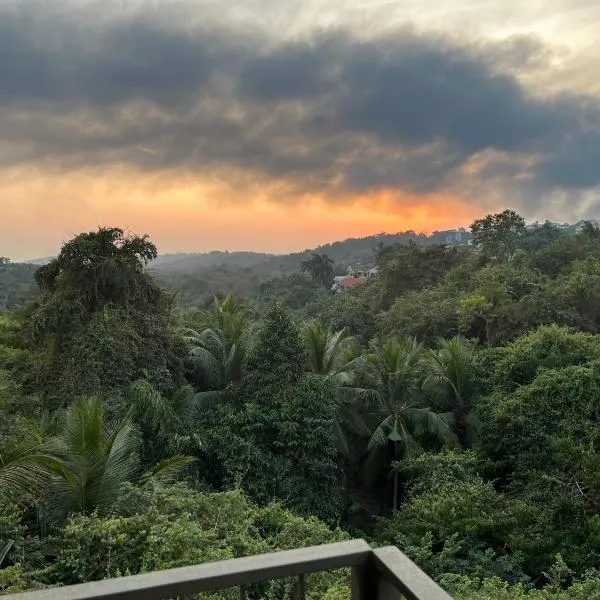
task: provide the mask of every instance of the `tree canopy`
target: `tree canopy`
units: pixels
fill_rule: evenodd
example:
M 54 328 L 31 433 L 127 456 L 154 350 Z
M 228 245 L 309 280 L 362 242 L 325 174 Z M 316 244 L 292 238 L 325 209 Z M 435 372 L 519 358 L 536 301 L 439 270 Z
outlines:
M 440 235 L 429 238 L 415 234 L 351 242 L 350 247 L 368 251 L 378 270 L 362 287 L 333 293 L 333 261 L 347 258 L 334 243 L 311 256 L 269 257 L 281 270 L 267 285 L 253 272 L 256 256 L 243 257 L 245 284 L 226 289 L 223 265 L 213 267 L 221 292 L 212 299 L 191 273 L 184 305 L 153 276 L 157 250 L 149 239 L 109 227 L 76 236 L 44 267 L 0 263 L 0 452 L 0 593 L 67 584 L 358 537 L 374 545 L 395 544 L 459 600 L 579 600 L 600 597 L 600 232 L 590 223 L 571 229 L 546 223 L 526 227 L 515 211 L 504 211 L 473 222 L 473 245 L 452 246 Z M 348 572 L 335 571 L 308 576 L 306 598 L 332 600 L 350 597 Z M 293 581 L 280 580 L 249 586 L 248 597 L 272 600 L 294 597 Z M 20 286 L 36 270 L 37 294 Z M 230 600 L 238 592 L 226 591 L 209 597 Z

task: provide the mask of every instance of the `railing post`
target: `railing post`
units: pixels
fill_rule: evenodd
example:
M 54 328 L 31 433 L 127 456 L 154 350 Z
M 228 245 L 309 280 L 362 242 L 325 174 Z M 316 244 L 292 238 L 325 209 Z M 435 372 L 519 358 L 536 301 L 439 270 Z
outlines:
M 306 578 L 306 574 L 302 574 L 298 576 L 297 587 L 297 600 L 305 600 Z
M 405 598 L 400 591 L 389 581 L 383 578 L 381 574 L 379 574 L 377 594 L 377 600 L 402 600 Z
M 374 556 L 370 555 L 364 565 L 353 567 L 351 573 L 351 600 L 376 600 L 378 596 L 377 586 L 378 574 L 376 570 Z

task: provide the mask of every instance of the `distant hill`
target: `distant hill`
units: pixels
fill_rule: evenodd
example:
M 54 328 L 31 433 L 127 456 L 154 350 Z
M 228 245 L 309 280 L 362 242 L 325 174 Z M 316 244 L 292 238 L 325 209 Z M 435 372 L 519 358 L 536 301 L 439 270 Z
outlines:
M 430 236 L 408 231 L 394 234 L 381 234 L 360 238 L 350 238 L 299 252 L 280 255 L 246 251 L 237 252 L 215 251 L 204 253 L 174 253 L 161 255 L 147 267 L 164 286 L 177 292 L 179 304 L 184 307 L 195 306 L 207 301 L 214 295 L 230 293 L 242 297 L 247 297 L 256 293 L 261 284 L 275 277 L 297 272 L 302 261 L 310 257 L 313 252 L 326 253 L 335 261 L 336 272 L 344 274 L 349 266 L 369 268 L 374 265 L 376 249 L 380 246 L 399 244 L 407 244 L 412 241 L 418 244 L 447 243 L 450 232 L 437 232 Z M 47 257 L 14 264 L 0 272 L 0 310 L 13 308 L 34 295 L 36 291 L 33 276 L 37 267 L 48 263 L 53 257 Z
M 250 252 L 234 252 L 213 251 L 206 253 L 180 253 L 159 255 L 159 257 L 149 265 L 149 268 L 158 272 L 164 271 L 173 272 L 188 272 L 200 268 L 225 267 L 243 268 L 253 266 L 274 256 L 270 254 Z
M 375 265 L 375 258 L 378 247 L 398 244 L 405 245 L 411 242 L 422 245 L 441 243 L 466 243 L 471 236 L 467 231 L 452 231 L 436 232 L 430 236 L 411 231 L 393 234 L 380 234 L 359 238 L 352 238 L 289 254 L 280 255 L 246 252 L 218 252 L 162 255 L 148 267 L 165 287 L 177 291 L 180 306 L 188 307 L 206 303 L 214 295 L 223 295 L 231 293 L 239 297 L 255 296 L 263 283 L 275 277 L 288 275 L 299 271 L 301 262 L 309 258 L 313 252 L 326 253 L 334 260 L 336 274 L 345 274 L 349 266 L 355 269 L 367 269 Z
M 301 262 L 310 257 L 313 252 L 326 253 L 334 260 L 336 274 L 345 273 L 348 267 L 357 268 L 369 268 L 374 266 L 377 249 L 382 246 L 403 245 L 413 242 L 420 245 L 441 244 L 467 244 L 471 238 L 470 232 L 461 229 L 435 232 L 430 235 L 409 231 L 390 234 L 383 233 L 359 238 L 351 238 L 322 245 L 316 248 L 282 255 L 246 251 L 238 252 L 216 251 L 201 253 L 174 253 L 161 255 L 147 267 L 164 286 L 177 292 L 180 306 L 187 307 L 204 303 L 214 295 L 232 293 L 240 297 L 248 297 L 255 294 L 262 284 L 272 278 L 298 272 Z M 13 307 L 29 297 L 34 289 L 33 274 L 37 266 L 48 263 L 52 258 L 42 258 L 20 264 L 12 264 L 10 269 L 0 270 L 0 310 Z M 559 228 L 575 234 L 582 227 L 583 221 L 573 224 L 556 224 Z
M 252 267 L 254 272 L 261 274 L 286 274 L 297 270 L 301 262 L 309 257 L 313 252 L 326 253 L 334 260 L 338 268 L 345 268 L 359 264 L 374 265 L 376 249 L 380 246 L 400 244 L 405 245 L 412 242 L 423 245 L 441 243 L 452 243 L 457 240 L 450 239 L 460 232 L 466 243 L 471 234 L 463 230 L 449 230 L 435 233 L 429 236 L 411 231 L 392 234 L 382 233 L 361 238 L 351 238 L 322 245 L 316 248 L 288 254 L 279 255 L 248 252 L 220 252 L 177 254 L 162 255 L 150 265 L 150 269 L 160 274 L 175 273 L 192 273 L 202 269 L 216 267 L 228 269 L 243 269 Z

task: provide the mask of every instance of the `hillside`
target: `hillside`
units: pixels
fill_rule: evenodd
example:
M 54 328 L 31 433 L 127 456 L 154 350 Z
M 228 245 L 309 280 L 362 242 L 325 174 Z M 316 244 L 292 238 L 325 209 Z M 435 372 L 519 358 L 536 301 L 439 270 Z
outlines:
M 466 232 L 449 231 L 435 232 L 429 236 L 409 231 L 391 234 L 380 234 L 359 238 L 351 238 L 322 245 L 316 248 L 288 254 L 278 255 L 246 251 L 231 252 L 223 251 L 213 251 L 205 253 L 183 253 L 163 254 L 150 264 L 149 269 L 163 285 L 178 293 L 178 305 L 183 308 L 203 304 L 215 295 L 224 295 L 228 293 L 247 298 L 256 295 L 261 285 L 274 278 L 298 272 L 301 262 L 310 257 L 313 252 L 326 253 L 334 260 L 336 274 L 345 273 L 348 267 L 359 268 L 371 268 L 374 264 L 375 251 L 382 246 L 405 245 L 411 242 L 421 245 L 452 242 L 457 234 L 464 243 L 470 235 Z M 12 309 L 34 294 L 33 275 L 38 265 L 47 263 L 50 259 L 41 259 L 20 263 L 12 263 L 8 269 L 0 270 L 0 310 Z
M 209 302 L 214 295 L 221 296 L 231 292 L 238 297 L 248 298 L 258 296 L 262 285 L 275 278 L 285 277 L 298 272 L 302 261 L 308 259 L 313 252 L 326 253 L 333 259 L 336 274 L 344 274 L 349 266 L 356 269 L 373 267 L 377 249 L 383 246 L 406 245 L 410 242 L 424 246 L 436 244 L 465 243 L 470 239 L 470 233 L 463 230 L 446 230 L 427 235 L 410 231 L 389 234 L 383 233 L 361 238 L 351 238 L 326 244 L 299 252 L 279 255 L 246 251 L 214 251 L 202 253 L 180 253 L 162 254 L 147 267 L 162 285 L 176 292 L 178 305 L 182 308 L 195 307 Z M 33 275 L 38 265 L 46 263 L 51 259 L 41 259 L 20 263 L 12 263 L 9 269 L 0 270 L 0 310 L 7 310 L 19 305 L 34 294 Z M 583 226 L 581 222 L 573 225 L 559 225 L 562 231 L 573 234 Z M 535 228 L 535 224 L 528 226 Z
M 150 266 L 156 273 L 193 272 L 199 269 L 216 267 L 220 268 L 239 269 L 262 266 L 262 268 L 257 268 L 257 272 L 268 272 L 272 274 L 288 273 L 296 270 L 302 260 L 306 259 L 313 252 L 326 253 L 337 263 L 342 263 L 345 269 L 349 264 L 360 263 L 372 264 L 375 250 L 381 245 L 407 244 L 411 241 L 420 244 L 448 243 L 448 237 L 456 231 L 435 232 L 429 236 L 410 231 L 391 234 L 384 233 L 358 238 L 350 238 L 321 245 L 315 248 L 293 253 L 276 255 L 275 254 L 248 252 L 230 252 L 214 251 L 206 253 L 182 253 L 161 255 Z M 465 232 L 465 240 L 469 234 Z
M 285 255 L 275 255 L 247 252 L 220 252 L 162 255 L 150 265 L 150 269 L 162 284 L 178 293 L 178 302 L 181 307 L 186 308 L 207 302 L 215 295 L 219 296 L 231 293 L 238 297 L 248 298 L 259 295 L 260 286 L 272 279 L 298 272 L 302 261 L 309 259 L 313 252 L 325 253 L 333 259 L 336 274 L 344 274 L 349 266 L 356 269 L 373 267 L 375 263 L 375 253 L 380 246 L 406 245 L 411 241 L 419 245 L 424 245 L 449 242 L 450 232 L 437 232 L 430 236 L 409 231 L 395 234 L 379 234 L 362 238 L 352 238 Z M 465 231 L 464 240 L 469 235 Z

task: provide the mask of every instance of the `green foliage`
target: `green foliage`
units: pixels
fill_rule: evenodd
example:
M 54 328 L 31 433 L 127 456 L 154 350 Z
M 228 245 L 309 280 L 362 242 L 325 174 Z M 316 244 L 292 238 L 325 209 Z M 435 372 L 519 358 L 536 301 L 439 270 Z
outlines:
M 595 532 L 597 508 L 600 497 L 600 481 L 596 474 L 600 463 L 596 449 L 599 443 L 597 400 L 600 390 L 600 373 L 596 362 L 583 365 L 541 370 L 529 384 L 523 385 L 511 393 L 495 392 L 482 402 L 478 410 L 482 426 L 480 437 L 483 449 L 495 460 L 499 471 L 503 473 L 511 492 L 536 506 L 538 518 L 537 526 L 523 532 L 523 543 L 528 545 L 528 568 L 532 573 L 548 568 L 553 556 L 559 552 L 578 573 L 595 565 L 600 555 Z
M 242 367 L 246 356 L 249 336 L 249 317 L 248 310 L 229 295 L 222 302 L 215 298 L 214 310 L 201 316 L 208 327 L 199 332 L 188 328 L 183 331 L 184 339 L 190 348 L 187 360 L 189 368 L 189 377 L 200 391 L 197 399 L 209 401 L 220 398 L 220 392 L 230 384 L 239 380 L 242 374 Z
M 327 289 L 329 289 L 333 283 L 334 265 L 334 261 L 325 253 L 321 254 L 314 252 L 310 260 L 302 261 L 301 266 L 302 272 L 308 273 L 315 282 Z
M 352 434 L 365 434 L 368 430 L 360 414 L 359 407 L 361 400 L 362 390 L 357 387 L 358 379 L 357 369 L 359 369 L 361 360 L 357 355 L 357 349 L 352 338 L 344 329 L 336 332 L 326 327 L 319 321 L 307 321 L 301 331 L 302 337 L 308 358 L 308 362 L 310 371 L 327 379 L 335 385 L 336 393 L 336 412 L 335 425 L 338 448 L 344 455 L 351 456 L 350 441 Z
M 319 309 L 316 316 L 335 331 L 345 329 L 363 345 L 367 344 L 375 333 L 375 315 L 373 311 L 373 305 L 377 302 L 373 297 L 374 286 L 366 285 L 334 295 L 326 305 Z
M 600 359 L 600 338 L 573 330 L 553 325 L 539 328 L 519 338 L 503 347 L 487 352 L 493 361 L 492 382 L 493 387 L 511 391 L 522 385 L 530 384 L 541 369 L 557 369 L 573 365 L 581 365 L 591 360 Z
M 377 320 L 377 331 L 382 335 L 409 335 L 429 344 L 433 344 L 441 337 L 450 337 L 459 333 L 458 314 L 459 299 L 443 286 L 416 292 L 412 292 L 397 298 L 388 310 L 379 314 Z
M 118 497 L 125 483 L 133 480 L 139 472 L 139 451 L 140 441 L 138 432 L 128 418 L 113 426 L 105 422 L 102 406 L 98 400 L 86 399 L 77 402 L 67 409 L 60 431 L 50 444 L 51 452 L 59 458 L 60 463 L 56 469 L 57 480 L 53 482 L 50 508 L 63 514 L 71 512 L 89 512 L 97 508 L 106 508 L 112 505 Z
M 513 210 L 506 210 L 501 213 L 490 215 L 474 221 L 471 226 L 471 231 L 473 235 L 473 244 L 480 247 L 483 254 L 488 258 L 500 260 L 510 260 L 514 255 L 520 244 L 525 233 L 525 220 Z
M 43 490 L 45 494 L 41 507 L 41 514 L 48 522 L 59 521 L 71 512 L 88 512 L 98 509 L 107 509 L 114 504 L 119 497 L 125 484 L 138 479 L 141 474 L 140 455 L 140 438 L 138 430 L 133 426 L 129 414 L 120 423 L 110 424 L 105 419 L 101 402 L 96 399 L 83 399 L 68 407 L 60 425 L 50 422 L 45 425 L 50 432 L 58 427 L 57 433 L 49 434 L 40 429 L 30 428 L 21 432 L 20 438 L 7 446 L 0 455 L 0 487 L 3 497 L 31 496 Z M 172 457 L 155 466 L 142 478 L 143 482 L 169 478 L 181 470 L 190 460 L 184 457 Z
M 340 497 L 336 489 L 337 469 L 336 461 L 337 453 L 335 429 L 336 407 L 336 391 L 333 382 L 303 374 L 306 364 L 306 355 L 298 333 L 281 305 L 276 304 L 268 312 L 249 356 L 244 377 L 240 383 L 230 387 L 214 410 L 207 415 L 207 424 L 202 434 L 208 454 L 219 467 L 221 483 L 241 485 L 256 501 L 263 503 L 278 498 L 302 514 L 314 514 L 329 521 L 336 520 L 341 511 Z
M 406 247 L 399 247 L 392 253 L 387 253 L 385 260 L 381 262 L 377 277 L 385 291 L 384 298 L 384 305 L 389 305 L 396 297 L 410 291 L 419 290 L 439 283 L 450 269 L 464 260 L 467 255 L 456 248 L 447 249 L 442 245 L 435 245 L 421 248 L 414 243 Z
M 313 518 L 302 520 L 275 503 L 259 508 L 251 504 L 239 490 L 219 494 L 194 492 L 180 485 L 167 489 L 159 486 L 143 491 L 132 488 L 113 516 L 84 515 L 73 518 L 56 539 L 57 559 L 49 574 L 52 583 L 72 583 L 99 579 L 111 576 L 137 573 L 216 560 L 343 540 L 348 537 L 338 529 L 333 531 Z M 344 582 L 344 573 L 331 574 L 318 574 L 309 577 L 309 588 L 317 599 L 330 585 Z M 273 581 L 259 587 L 263 597 L 283 598 L 291 589 L 289 582 Z M 230 598 L 227 591 L 218 598 Z
M 545 247 L 531 256 L 530 261 L 533 267 L 537 268 L 551 277 L 555 277 L 568 271 L 573 263 L 577 261 L 583 260 L 591 256 L 596 257 L 600 257 L 600 246 L 597 235 L 590 235 L 583 232 L 576 235 L 572 235 L 564 236 L 555 242 Z
M 29 307 L 26 319 L 33 336 L 40 348 L 39 375 L 43 389 L 51 407 L 57 406 L 81 394 L 100 394 L 106 397 L 118 397 L 123 387 L 143 375 L 164 388 L 172 385 L 173 374 L 169 370 L 169 354 L 171 342 L 168 331 L 171 299 L 144 270 L 145 263 L 156 257 L 156 248 L 146 237 L 126 236 L 121 229 L 111 228 L 80 235 L 64 245 L 58 257 L 37 271 L 36 279 L 43 293 L 39 300 Z
M 30 584 L 24 579 L 22 570 L 18 564 L 4 569 L 0 569 L 0 593 L 5 594 L 21 592 L 30 588 Z
M 526 230 L 521 241 L 521 247 L 528 252 L 538 252 L 552 245 L 569 234 L 563 229 L 561 229 L 549 221 L 545 221 L 541 226 L 538 222 Z
M 459 335 L 449 340 L 439 339 L 437 349 L 427 352 L 425 359 L 423 387 L 431 389 L 436 393 L 439 405 L 443 412 L 452 412 L 454 428 L 463 444 L 468 444 L 473 440 L 475 421 L 473 413 L 476 393 L 475 376 L 475 354 L 474 347 Z
M 596 332 L 600 331 L 600 310 L 598 306 L 600 299 L 600 257 L 588 256 L 583 260 L 573 263 L 568 273 L 558 277 L 553 288 L 548 290 L 547 297 L 557 321 L 568 325 L 572 325 L 584 331 Z
M 496 577 L 492 577 L 484 579 L 468 577 L 463 575 L 448 574 L 441 577 L 441 583 L 452 595 L 455 600 L 600 600 L 600 579 L 573 582 L 568 588 L 556 590 L 551 588 L 535 589 L 521 584 L 513 585 Z
M 379 544 L 396 544 L 459 598 L 555 600 L 600 599 L 600 427 L 600 231 L 587 223 L 579 234 L 547 224 L 523 230 L 521 217 L 507 210 L 474 223 L 475 248 L 443 248 L 444 233 L 428 238 L 411 233 L 384 241 L 428 243 L 377 247 L 378 238 L 354 240 L 321 249 L 343 264 L 378 264 L 379 273 L 361 288 L 331 295 L 332 260 L 325 255 L 211 257 L 213 269 L 187 277 L 186 257 L 164 270 L 150 241 L 112 228 L 82 235 L 65 244 L 60 256 L 37 273 L 41 294 L 27 306 L 0 317 L 0 591 L 77 582 L 338 540 L 351 535 Z M 347 570 L 310 576 L 307 598 L 336 600 L 349 594 Z M 146 268 L 148 260 L 158 270 L 189 281 L 185 303 L 197 309 L 178 316 L 171 311 L 173 296 L 160 288 Z M 252 586 L 248 596 L 254 600 L 293 599 L 295 581 L 283 580 Z M 201 597 L 228 600 L 239 596 L 231 590 Z M 302 259 L 314 280 L 296 272 Z M 223 293 L 211 304 L 206 295 L 214 288 Z M 7 265 L 0 265 L 0 293 Z M 186 485 L 177 482 L 185 468 Z
M 250 394 L 242 388 L 232 388 L 215 409 L 203 433 L 205 448 L 212 461 L 221 466 L 223 483 L 227 485 L 241 485 L 256 502 L 264 503 L 277 498 L 301 515 L 313 514 L 327 521 L 337 521 L 343 506 L 337 487 L 338 468 L 336 464 L 337 451 L 335 422 L 336 416 L 336 392 L 333 383 L 314 376 L 305 376 L 293 386 L 274 394 L 268 389 L 262 389 Z M 246 400 L 241 407 L 237 403 L 241 396 Z
M 306 370 L 307 358 L 299 333 L 281 303 L 275 303 L 267 312 L 254 344 L 250 350 L 246 364 L 245 375 L 247 384 L 257 390 L 261 388 L 272 388 L 281 389 L 288 385 L 292 385 L 297 382 Z
M 273 278 L 261 284 L 259 291 L 259 299 L 262 306 L 270 306 L 275 301 L 281 301 L 288 309 L 297 310 L 304 308 L 306 305 L 323 297 L 324 292 L 321 285 L 303 274 L 295 273 Z
M 392 520 L 379 520 L 378 542 L 397 545 L 431 574 L 437 576 L 447 572 L 466 573 L 483 577 L 498 575 L 509 581 L 528 581 L 521 567 L 522 560 L 514 534 L 532 519 L 531 511 L 524 503 L 510 499 L 497 492 L 490 482 L 485 482 L 478 473 L 479 461 L 475 455 L 468 453 L 447 452 L 437 455 L 427 453 L 406 462 L 405 471 L 410 480 L 407 499 Z
M 348 351 L 351 338 L 345 329 L 335 332 L 327 328 L 319 321 L 306 322 L 301 331 L 302 338 L 308 358 L 309 369 L 313 373 L 320 375 L 336 377 L 342 381 L 346 379 L 343 375 L 342 368 L 347 365 L 349 355 Z
M 424 348 L 413 339 L 407 338 L 401 341 L 391 338 L 385 341 L 376 340 L 364 363 L 363 379 L 364 395 L 367 404 L 368 424 L 370 431 L 370 437 L 367 449 L 371 454 L 370 459 L 367 463 L 369 470 L 379 462 L 379 467 L 387 464 L 391 458 L 397 459 L 414 451 L 419 440 L 429 435 L 440 441 L 451 441 L 453 436 L 446 418 L 423 406 L 420 396 L 421 364 Z M 399 489 L 398 472 L 394 469 L 394 484 L 392 510 L 397 510 Z

